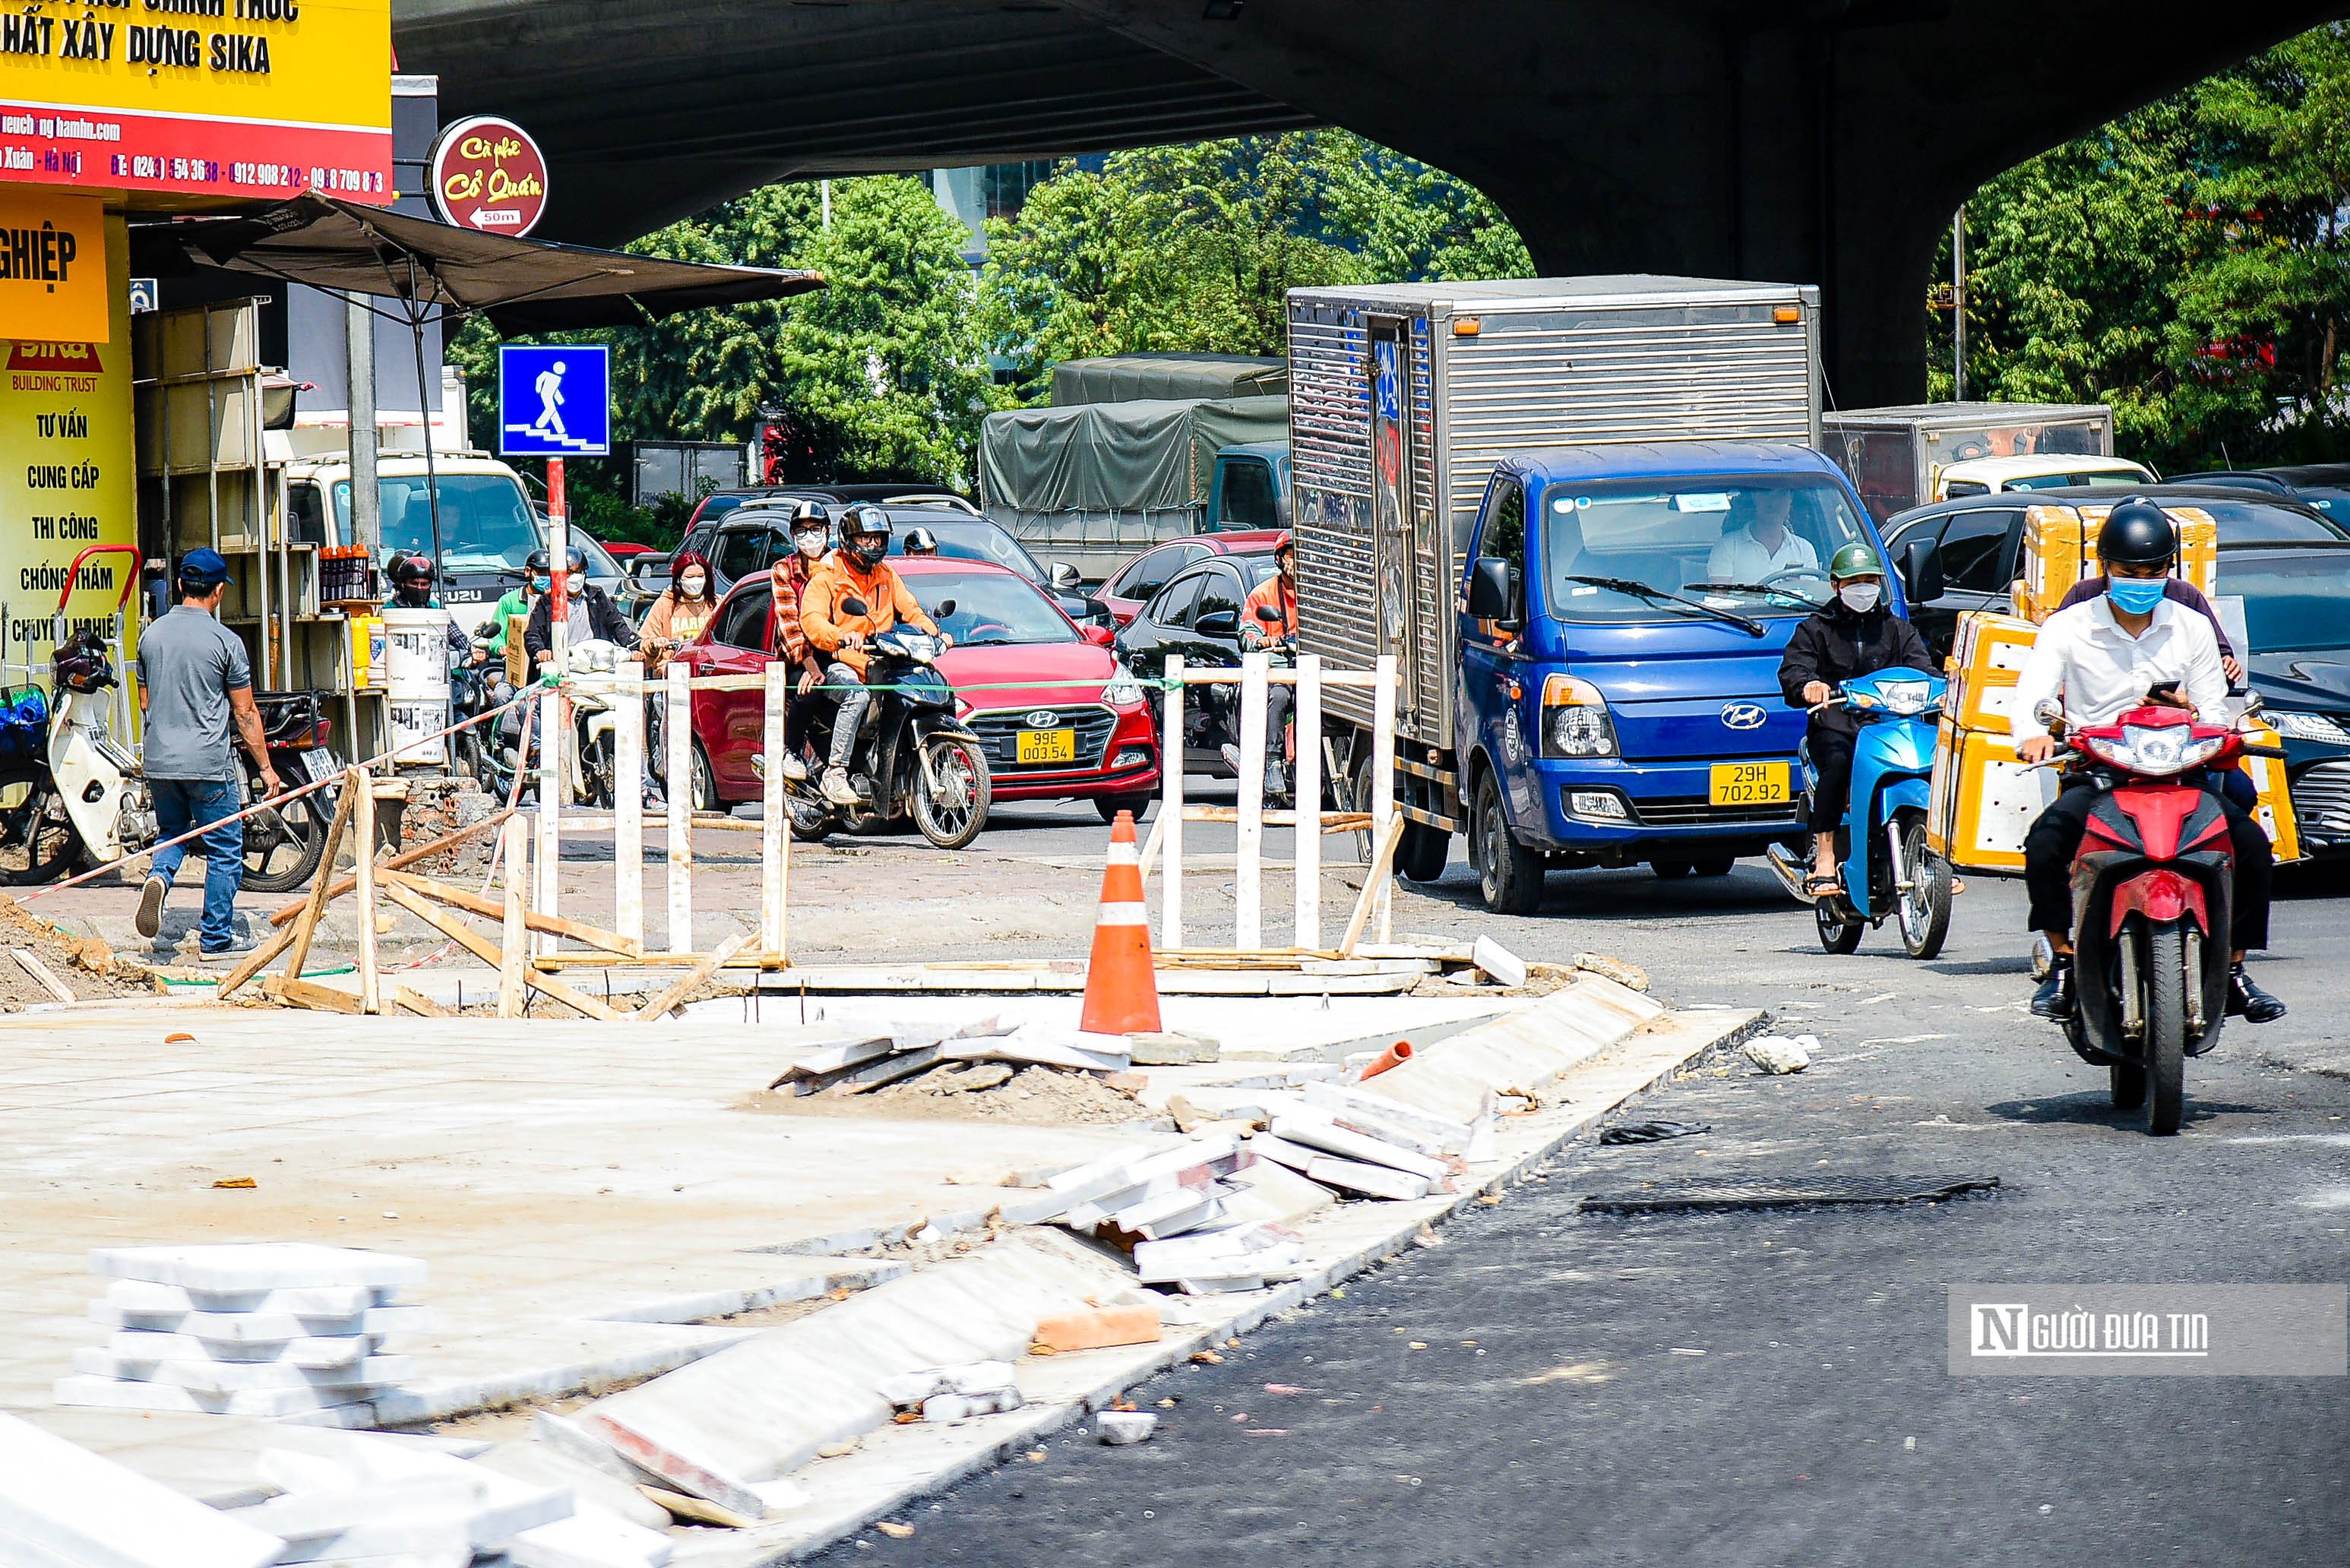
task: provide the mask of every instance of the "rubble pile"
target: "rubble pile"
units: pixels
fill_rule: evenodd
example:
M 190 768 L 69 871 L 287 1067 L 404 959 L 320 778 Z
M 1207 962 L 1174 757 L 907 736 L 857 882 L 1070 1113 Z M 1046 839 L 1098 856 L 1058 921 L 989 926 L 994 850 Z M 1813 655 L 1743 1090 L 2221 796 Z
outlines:
M 410 1357 L 382 1353 L 388 1337 L 426 1327 L 426 1309 L 397 1302 L 398 1292 L 426 1278 L 422 1261 L 390 1254 L 302 1243 L 243 1244 L 97 1249 L 91 1253 L 91 1269 L 110 1282 L 88 1309 L 91 1319 L 113 1331 L 104 1346 L 77 1349 L 71 1375 L 57 1380 L 53 1397 L 62 1405 L 269 1417 L 297 1417 L 362 1405 L 413 1374 Z

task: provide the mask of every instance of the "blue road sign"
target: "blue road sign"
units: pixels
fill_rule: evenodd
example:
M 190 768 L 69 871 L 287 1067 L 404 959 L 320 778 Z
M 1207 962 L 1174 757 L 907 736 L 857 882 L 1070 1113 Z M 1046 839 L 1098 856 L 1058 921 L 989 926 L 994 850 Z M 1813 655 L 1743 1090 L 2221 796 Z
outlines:
M 499 392 L 500 452 L 509 456 L 567 457 L 576 455 L 605 455 L 609 452 L 610 407 L 608 348 L 599 345 L 564 345 L 548 347 L 501 346 L 499 352 Z

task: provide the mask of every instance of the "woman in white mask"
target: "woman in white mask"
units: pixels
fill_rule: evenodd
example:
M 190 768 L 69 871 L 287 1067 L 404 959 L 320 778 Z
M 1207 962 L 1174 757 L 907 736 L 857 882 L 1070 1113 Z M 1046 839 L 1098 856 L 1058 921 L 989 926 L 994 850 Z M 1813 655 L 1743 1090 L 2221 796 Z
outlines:
M 689 551 L 679 554 L 672 565 L 670 588 L 660 595 L 647 612 L 640 630 L 650 675 L 661 675 L 671 655 L 700 634 L 716 610 L 717 600 L 708 563 L 700 554 Z
M 1930 672 L 1938 668 L 1922 637 L 1908 621 L 1892 616 L 1884 597 L 1885 579 L 1881 563 L 1871 545 L 1855 541 L 1835 551 L 1828 572 L 1835 597 L 1796 628 L 1783 658 L 1778 678 L 1788 704 L 1811 709 L 1806 742 L 1815 776 L 1808 824 L 1814 835 L 1814 867 L 1807 890 L 1814 898 L 1830 895 L 1840 888 L 1834 837 L 1846 810 L 1857 722 L 1840 707 L 1824 708 L 1842 681 L 1886 669 L 1907 667 Z

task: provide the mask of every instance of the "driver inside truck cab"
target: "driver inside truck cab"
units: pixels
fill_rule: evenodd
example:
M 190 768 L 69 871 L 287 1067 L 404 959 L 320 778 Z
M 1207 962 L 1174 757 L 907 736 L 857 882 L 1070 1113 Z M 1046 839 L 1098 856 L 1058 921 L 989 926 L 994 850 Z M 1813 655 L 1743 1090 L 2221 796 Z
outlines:
M 1708 581 L 1719 583 L 1768 584 L 1775 574 L 1818 573 L 1819 558 L 1812 544 L 1788 526 L 1794 498 L 1791 490 L 1777 487 L 1750 488 L 1740 496 L 1740 514 L 1712 549 L 1707 564 Z

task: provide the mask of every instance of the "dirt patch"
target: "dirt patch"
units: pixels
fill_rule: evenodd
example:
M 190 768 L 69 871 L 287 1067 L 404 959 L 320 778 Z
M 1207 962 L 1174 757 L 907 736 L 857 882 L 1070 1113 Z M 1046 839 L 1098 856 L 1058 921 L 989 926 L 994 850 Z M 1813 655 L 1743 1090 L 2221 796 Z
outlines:
M 0 1012 L 14 1012 L 34 1004 L 57 1003 L 62 1000 L 15 959 L 10 950 L 27 950 L 78 1001 L 153 995 L 158 989 L 151 968 L 114 953 L 102 940 L 75 937 L 31 915 L 15 899 L 0 895 Z
M 819 1094 L 803 1096 L 765 1090 L 737 1102 L 738 1108 L 773 1114 L 996 1121 L 1038 1125 L 1139 1125 L 1172 1130 L 1171 1119 L 1145 1108 L 1130 1095 L 1089 1074 L 1036 1066 L 1021 1067 L 1000 1076 L 1009 1063 L 943 1064 L 914 1077 L 860 1095 Z

